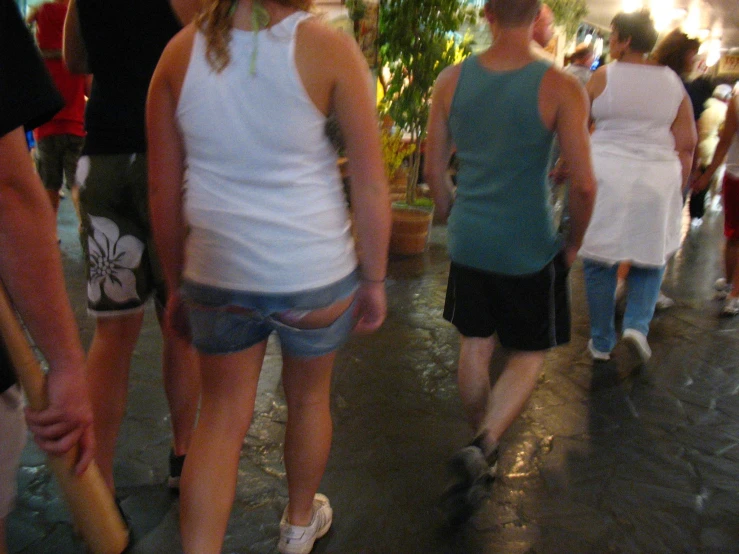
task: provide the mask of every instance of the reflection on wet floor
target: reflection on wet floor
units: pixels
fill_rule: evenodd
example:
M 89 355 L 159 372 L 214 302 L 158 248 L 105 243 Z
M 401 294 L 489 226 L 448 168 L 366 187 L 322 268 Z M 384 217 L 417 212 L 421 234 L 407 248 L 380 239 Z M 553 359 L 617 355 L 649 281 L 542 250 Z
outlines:
M 334 445 L 321 490 L 333 501 L 335 526 L 313 551 L 347 554 L 686 552 L 739 552 L 739 319 L 719 319 L 720 302 L 712 300 L 712 283 L 721 273 L 721 216 L 713 212 L 698 229 L 686 230 L 684 245 L 668 268 L 663 290 L 678 303 L 654 318 L 650 339 L 654 354 L 646 368 L 636 369 L 625 348 L 617 346 L 612 362 L 593 364 L 586 352 L 588 329 L 581 270 L 577 264 L 572 273 L 573 338 L 570 344 L 550 352 L 539 384 L 525 412 L 504 437 L 494 495 L 464 528 L 447 528 L 437 503 L 446 481 L 445 464 L 450 455 L 470 438 L 456 390 L 455 372 L 458 343 L 455 330 L 441 319 L 447 268 L 445 227 L 435 227 L 427 254 L 391 260 L 388 283 L 390 318 L 377 335 L 354 338 L 339 355 L 333 385 Z M 171 437 L 158 363 L 160 355 L 159 335 L 152 313 L 148 313 L 142 338 L 135 353 L 128 412 L 121 435 L 115 472 L 123 507 L 132 519 L 136 541 L 134 552 L 164 554 L 180 552 L 177 529 L 177 499 L 166 490 L 167 454 Z M 280 386 L 280 358 L 275 344 L 270 344 L 260 383 L 254 422 L 243 447 L 237 496 L 223 552 L 262 554 L 275 551 L 280 517 L 287 499 L 281 448 L 287 412 Z M 39 453 L 29 444 L 19 476 L 20 502 L 9 522 L 10 551 L 14 554 L 63 554 L 83 552 Z M 89 341 L 93 324 L 85 315 L 82 269 L 74 217 L 68 202 L 62 203 L 60 232 L 70 292 L 85 340 Z M 501 367 L 497 357 L 491 370 Z

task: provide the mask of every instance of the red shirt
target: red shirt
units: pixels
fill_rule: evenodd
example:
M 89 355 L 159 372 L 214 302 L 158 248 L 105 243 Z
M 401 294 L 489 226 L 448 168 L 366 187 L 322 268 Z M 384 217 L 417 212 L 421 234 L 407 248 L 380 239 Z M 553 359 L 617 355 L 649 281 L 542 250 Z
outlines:
M 57 88 L 64 98 L 65 106 L 51 121 L 35 129 L 36 141 L 51 135 L 67 134 L 85 136 L 84 123 L 86 81 L 85 75 L 74 75 L 69 72 L 61 59 L 44 59 L 45 63 Z M 63 28 L 68 6 L 64 3 L 54 2 L 47 2 L 39 7 L 35 19 L 37 32 L 36 37 L 39 48 L 43 50 L 62 50 Z
M 36 37 L 39 48 L 43 50 L 61 50 L 63 41 L 63 30 L 64 22 L 68 8 L 68 4 L 57 2 L 48 2 L 40 5 L 35 17 L 36 26 Z

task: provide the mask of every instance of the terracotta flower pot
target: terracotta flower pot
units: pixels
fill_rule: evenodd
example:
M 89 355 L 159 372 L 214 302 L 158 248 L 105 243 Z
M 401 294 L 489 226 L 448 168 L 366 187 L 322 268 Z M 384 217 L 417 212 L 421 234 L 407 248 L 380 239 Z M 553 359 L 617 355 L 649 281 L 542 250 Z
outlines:
M 411 255 L 423 253 L 427 247 L 428 237 L 433 219 L 433 209 L 429 210 L 415 207 L 393 205 L 392 212 L 392 226 L 390 244 L 390 254 Z

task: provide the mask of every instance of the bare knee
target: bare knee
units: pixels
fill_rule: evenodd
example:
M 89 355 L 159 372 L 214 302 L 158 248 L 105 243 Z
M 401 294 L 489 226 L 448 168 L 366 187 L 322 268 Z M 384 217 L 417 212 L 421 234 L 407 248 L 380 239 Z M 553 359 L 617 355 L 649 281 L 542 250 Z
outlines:
M 102 337 L 110 340 L 129 341 L 135 341 L 138 337 L 143 320 L 144 314 L 142 309 L 141 311 L 129 314 L 98 317 L 96 320 L 96 334 Z

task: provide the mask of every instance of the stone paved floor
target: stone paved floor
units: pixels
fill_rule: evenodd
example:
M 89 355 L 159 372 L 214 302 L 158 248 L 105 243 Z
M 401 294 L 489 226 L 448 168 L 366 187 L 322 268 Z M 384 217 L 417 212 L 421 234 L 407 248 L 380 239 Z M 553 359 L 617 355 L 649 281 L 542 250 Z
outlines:
M 689 235 L 667 272 L 664 291 L 678 301 L 676 306 L 654 318 L 650 339 L 655 354 L 645 370 L 630 374 L 627 350 L 617 346 L 615 361 L 594 366 L 585 353 L 588 334 L 581 269 L 573 267 L 573 342 L 550 353 L 538 387 L 525 412 L 506 434 L 493 497 L 467 526 L 455 531 L 446 527 L 436 505 L 445 483 L 444 462 L 470 438 L 457 395 L 454 372 L 458 346 L 455 331 L 441 319 L 447 267 L 444 227 L 435 228 L 429 250 L 424 256 L 392 260 L 388 282 L 389 318 L 375 336 L 354 339 L 338 356 L 332 397 L 335 432 L 332 453 L 321 490 L 331 498 L 335 515 L 333 530 L 316 545 L 315 552 L 348 554 L 523 553 L 739 553 L 739 319 L 719 319 L 720 303 L 711 299 L 713 280 L 720 275 L 721 216 L 714 214 Z M 155 320 L 150 312 L 134 360 L 129 401 L 115 468 L 123 508 L 131 517 L 136 538 L 135 553 L 177 553 L 177 499 L 164 488 L 170 432 L 159 370 L 160 345 Z M 287 500 L 281 449 L 286 411 L 279 380 L 280 356 L 271 344 L 261 378 L 254 423 L 243 448 L 237 496 L 223 552 L 257 554 L 275 552 L 279 518 Z M 8 523 L 11 554 L 68 554 L 82 552 L 39 453 L 29 444 L 19 474 L 20 504 Z M 60 232 L 70 290 L 85 341 L 89 341 L 92 325 L 84 310 L 82 271 L 74 216 L 65 200 L 61 216 Z

